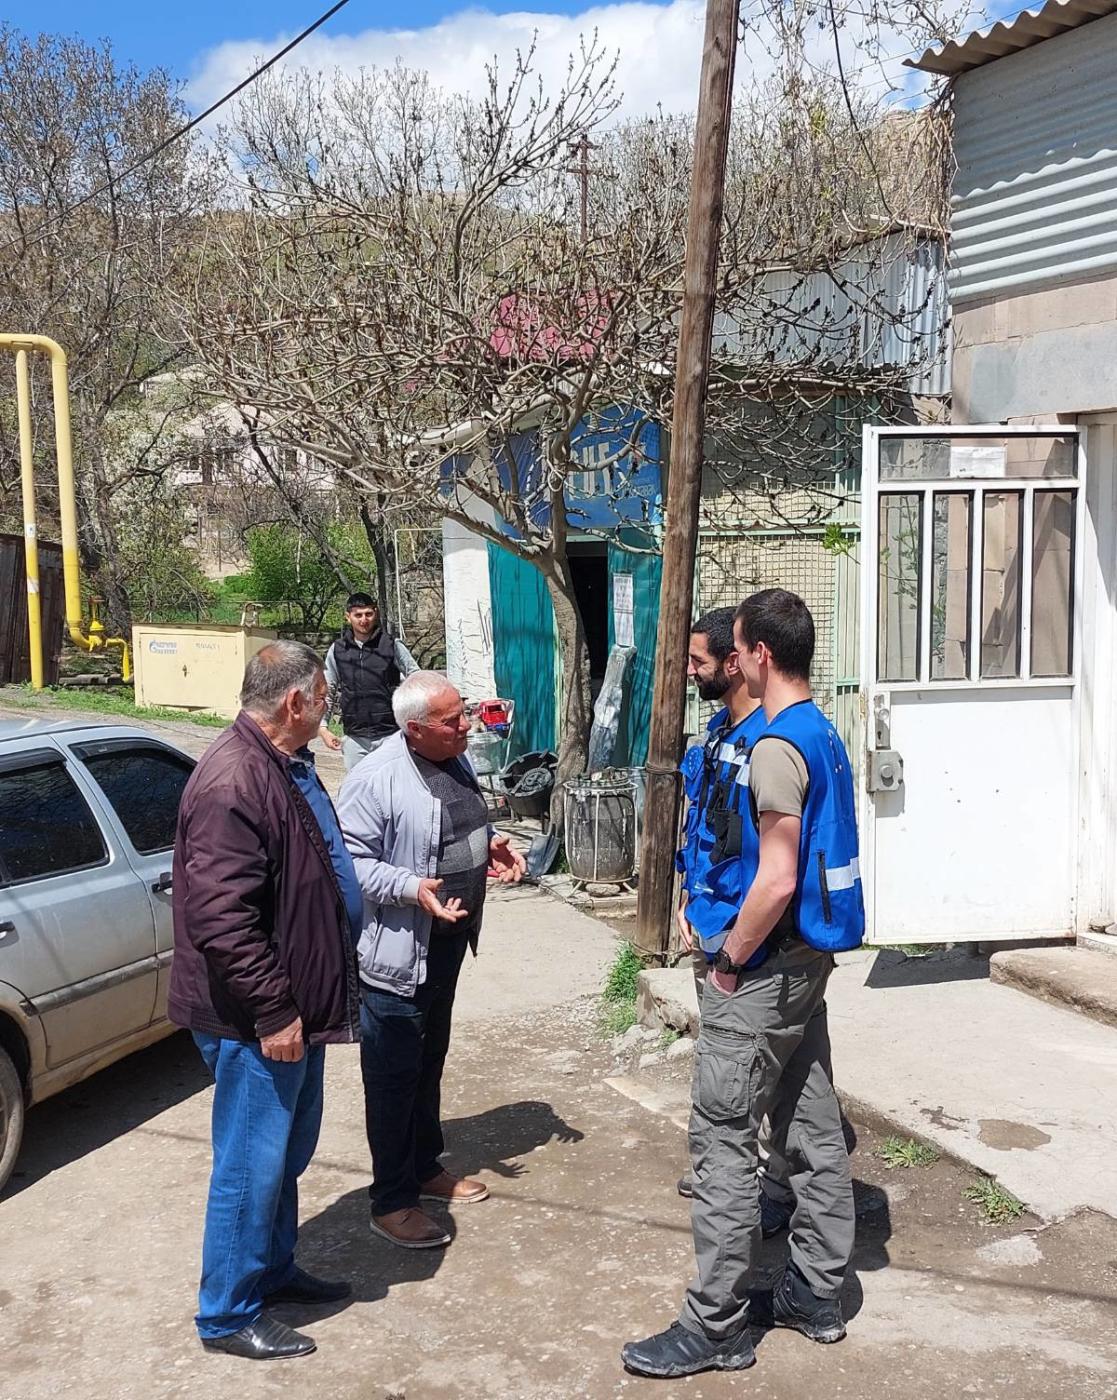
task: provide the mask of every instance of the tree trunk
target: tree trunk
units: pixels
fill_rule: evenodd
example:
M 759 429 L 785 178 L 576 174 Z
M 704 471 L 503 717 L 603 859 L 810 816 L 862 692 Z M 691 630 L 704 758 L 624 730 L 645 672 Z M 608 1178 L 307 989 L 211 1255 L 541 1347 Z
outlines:
M 132 611 L 130 596 L 124 580 L 125 570 L 121 560 L 108 482 L 95 433 L 89 433 L 84 440 L 92 446 L 88 453 L 92 489 L 88 493 L 78 492 L 79 541 L 91 594 L 100 594 L 105 604 L 102 616 L 106 635 L 120 635 L 131 644 Z
M 366 498 L 362 497 L 360 503 L 360 513 L 363 526 L 375 560 L 377 577 L 377 600 L 383 625 L 388 626 L 393 617 L 397 563 L 395 552 L 393 531 L 374 519 Z M 394 619 L 398 627 L 400 619 Z
M 583 621 L 576 597 L 568 561 L 559 559 L 545 576 L 555 616 L 555 624 L 562 654 L 563 699 L 559 730 L 558 764 L 555 791 L 551 808 L 552 822 L 561 833 L 563 823 L 562 783 L 584 772 L 588 759 L 589 735 L 592 719 L 588 645 Z

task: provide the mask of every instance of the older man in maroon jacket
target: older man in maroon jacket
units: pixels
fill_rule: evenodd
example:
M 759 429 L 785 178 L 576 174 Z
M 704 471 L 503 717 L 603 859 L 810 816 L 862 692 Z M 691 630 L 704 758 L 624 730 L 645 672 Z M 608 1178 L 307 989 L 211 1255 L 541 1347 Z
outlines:
M 212 1123 L 213 1165 L 207 1209 L 197 1330 L 205 1348 L 258 1360 L 295 1356 L 314 1350 L 314 1342 L 266 1313 L 269 1305 L 281 1302 L 323 1303 L 346 1297 L 349 1285 L 315 1279 L 294 1264 L 298 1209 L 297 1181 L 315 1151 L 321 1119 L 324 1044 L 358 1039 L 359 1007 L 354 946 L 361 927 L 361 893 L 329 799 L 316 776 L 307 746 L 322 719 L 327 687 L 319 659 L 301 643 L 276 641 L 251 660 L 245 674 L 241 714 L 204 755 L 182 795 L 174 862 L 175 951 L 169 993 L 170 1019 L 190 1030 L 216 1080 Z

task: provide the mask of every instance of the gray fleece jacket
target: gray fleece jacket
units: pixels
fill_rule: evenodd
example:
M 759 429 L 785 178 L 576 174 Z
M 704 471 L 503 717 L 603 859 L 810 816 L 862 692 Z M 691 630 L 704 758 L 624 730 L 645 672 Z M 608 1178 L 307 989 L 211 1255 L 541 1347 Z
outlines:
M 352 858 L 364 900 L 364 921 L 357 952 L 360 979 L 369 985 L 401 995 L 413 995 L 425 979 L 432 917 L 417 905 L 420 879 L 435 876 L 442 824 L 441 804 L 433 797 L 419 773 L 403 734 L 395 733 L 353 767 L 340 789 L 337 811 L 345 843 Z M 467 757 L 459 761 L 472 774 Z

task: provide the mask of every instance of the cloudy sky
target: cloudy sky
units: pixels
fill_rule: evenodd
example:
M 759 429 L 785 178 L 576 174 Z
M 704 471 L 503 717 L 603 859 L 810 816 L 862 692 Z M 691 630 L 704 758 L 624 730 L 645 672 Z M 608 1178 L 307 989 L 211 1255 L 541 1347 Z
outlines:
M 451 0 L 351 0 L 347 6 L 297 51 L 299 62 L 325 70 L 389 64 L 399 58 L 408 66 L 427 69 L 441 86 L 477 91 L 487 61 L 496 55 L 503 66 L 538 33 L 538 65 L 544 77 L 558 80 L 581 36 L 597 31 L 606 48 L 620 51 L 619 81 L 626 114 L 637 115 L 659 105 L 674 112 L 694 105 L 705 0 L 634 0 L 588 5 L 578 0 L 525 0 L 516 6 L 506 0 L 465 8 Z M 188 98 L 196 110 L 204 107 L 327 8 L 329 0 L 179 0 L 160 5 L 144 0 L 6 0 L 4 17 L 21 29 L 80 33 L 89 38 L 109 37 L 119 56 L 145 66 L 162 65 L 189 82 Z M 867 67 L 851 30 L 843 31 L 844 63 L 864 83 L 879 88 L 883 74 Z M 748 44 L 739 64 L 739 82 L 749 83 L 767 67 L 762 43 Z M 898 63 L 907 42 L 892 38 L 887 76 L 911 88 L 920 81 Z M 820 60 L 832 62 L 833 40 L 829 31 L 820 31 L 815 44 Z M 1019 7 L 1001 0 L 990 7 L 991 14 L 1005 14 Z

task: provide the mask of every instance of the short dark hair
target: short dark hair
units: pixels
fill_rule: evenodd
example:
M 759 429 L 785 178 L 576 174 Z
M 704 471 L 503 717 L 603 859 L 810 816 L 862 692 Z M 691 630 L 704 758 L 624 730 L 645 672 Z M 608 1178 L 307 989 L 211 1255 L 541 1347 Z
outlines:
M 720 662 L 724 661 L 734 649 L 733 628 L 735 611 L 731 606 L 711 609 L 702 615 L 691 625 L 691 635 L 702 635 L 706 637 L 709 650 L 716 660 Z
M 347 599 L 345 606 L 345 611 L 348 612 L 356 608 L 378 608 L 378 603 L 366 592 L 353 592 Z
M 772 588 L 760 591 L 745 599 L 736 610 L 736 618 L 746 645 L 753 650 L 761 641 L 768 647 L 775 667 L 786 676 L 805 681 L 809 680 L 815 645 L 815 629 L 812 615 L 802 599 L 788 590 Z

